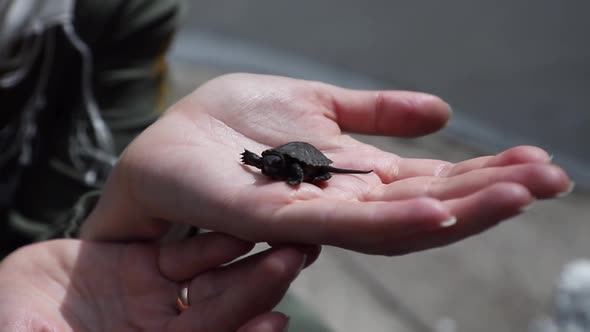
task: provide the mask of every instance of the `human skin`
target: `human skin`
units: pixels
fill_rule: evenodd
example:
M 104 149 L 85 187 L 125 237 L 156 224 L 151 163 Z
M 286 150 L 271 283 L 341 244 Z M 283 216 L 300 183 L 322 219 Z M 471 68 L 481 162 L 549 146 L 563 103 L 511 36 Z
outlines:
M 270 311 L 280 300 L 302 268 L 312 263 L 319 252 L 317 247 L 287 247 L 273 248 L 224 266 L 219 267 L 245 254 L 252 249 L 253 244 L 229 236 L 216 233 L 208 233 L 163 246 L 152 244 L 113 244 L 72 240 L 58 240 L 38 243 L 21 248 L 0 263 L 0 330 L 5 331 L 164 331 L 277 332 L 284 331 L 288 321 L 287 315 Z M 190 282 L 189 293 L 190 308 L 179 314 L 175 301 L 180 287 L 183 281 Z
M 411 137 L 429 134 L 445 126 L 451 114 L 448 104 L 433 95 L 406 91 L 354 91 L 322 83 L 272 76 L 241 74 L 221 76 L 205 84 L 172 107 L 129 146 L 114 169 L 97 206 L 82 228 L 82 238 L 106 240 L 158 239 L 174 224 L 184 224 L 224 232 L 249 241 L 259 242 L 331 245 L 371 254 L 396 255 L 447 245 L 473 235 L 523 212 L 524 208 L 537 199 L 553 198 L 571 189 L 572 184 L 564 170 L 550 162 L 549 155 L 540 148 L 529 146 L 515 147 L 491 156 L 485 156 L 456 163 L 440 160 L 404 158 L 356 140 L 344 132 L 403 137 Z M 264 177 L 258 170 L 240 163 L 240 153 L 247 149 L 256 153 L 292 141 L 310 142 L 333 160 L 335 166 L 352 169 L 373 169 L 374 173 L 362 175 L 338 175 L 320 185 L 305 183 L 295 187 Z

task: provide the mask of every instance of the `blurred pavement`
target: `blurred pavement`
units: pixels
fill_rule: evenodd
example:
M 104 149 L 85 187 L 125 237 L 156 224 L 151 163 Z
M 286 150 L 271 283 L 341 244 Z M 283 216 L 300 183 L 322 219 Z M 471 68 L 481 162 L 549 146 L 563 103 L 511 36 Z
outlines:
M 460 138 L 474 146 L 491 150 L 500 150 L 513 145 L 530 144 L 542 146 L 555 155 L 555 160 L 567 168 L 580 186 L 590 187 L 590 150 L 587 146 L 590 141 L 590 45 L 588 41 L 590 2 L 581 0 L 561 1 L 547 0 L 491 1 L 451 0 L 444 1 L 424 0 L 405 1 L 379 0 L 360 1 L 348 0 L 253 1 L 202 0 L 193 2 L 186 15 L 183 47 L 191 56 L 215 64 L 233 65 L 237 70 L 268 71 L 289 76 L 327 80 L 350 86 L 411 89 L 432 92 L 448 100 L 455 110 L 454 120 L 444 132 L 448 135 Z

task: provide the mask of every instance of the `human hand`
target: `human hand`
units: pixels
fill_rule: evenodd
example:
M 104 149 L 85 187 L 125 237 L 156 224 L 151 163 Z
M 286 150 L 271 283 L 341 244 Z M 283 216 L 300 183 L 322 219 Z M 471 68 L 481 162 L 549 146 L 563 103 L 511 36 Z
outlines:
M 274 248 L 219 268 L 219 266 L 247 253 L 253 244 L 217 233 L 206 233 L 164 246 L 141 244 L 110 244 L 72 240 L 60 240 L 40 243 L 24 247 L 7 257 L 0 265 L 0 330 L 6 331 L 204 331 L 234 332 L 283 331 L 288 321 L 285 314 L 270 311 L 280 300 L 304 264 L 309 265 L 317 257 L 319 247 L 290 247 Z M 179 289 L 184 282 L 190 282 L 188 295 L 190 307 L 182 312 L 178 311 L 176 302 Z
M 570 180 L 562 169 L 550 163 L 548 154 L 537 147 L 517 147 L 493 156 L 482 157 L 454 164 L 443 160 L 408 159 L 378 149 L 343 134 L 342 130 L 370 134 L 408 137 L 428 134 L 444 126 L 450 115 L 448 105 L 437 97 L 419 93 L 396 91 L 353 91 L 321 83 L 270 76 L 234 74 L 212 80 L 175 105 L 131 144 L 116 167 L 98 205 L 82 229 L 82 236 L 101 239 L 156 238 L 165 233 L 171 223 L 182 223 L 225 232 L 247 240 L 289 243 L 328 244 L 367 253 L 394 255 L 445 245 L 475 234 L 519 213 L 536 198 L 549 198 L 568 190 Z M 363 175 L 337 175 L 320 186 L 304 183 L 296 187 L 266 178 L 259 170 L 240 164 L 240 153 L 247 149 L 256 153 L 290 141 L 308 141 L 326 154 L 338 168 L 373 169 L 374 173 Z

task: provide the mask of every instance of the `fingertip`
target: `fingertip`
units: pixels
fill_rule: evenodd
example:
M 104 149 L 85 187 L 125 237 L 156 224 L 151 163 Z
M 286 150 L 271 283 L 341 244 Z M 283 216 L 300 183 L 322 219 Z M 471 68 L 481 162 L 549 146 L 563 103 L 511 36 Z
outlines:
M 569 196 L 574 190 L 576 186 L 576 184 L 574 181 L 570 181 L 570 182 L 567 189 L 565 191 L 559 192 L 556 196 L 556 198 L 563 198 Z
M 412 215 L 414 219 L 414 223 L 421 226 L 425 229 L 434 229 L 442 227 L 448 227 L 452 225 L 456 222 L 456 218 L 440 200 L 428 197 L 420 197 L 410 201 L 412 206 L 409 207 L 409 211 Z
M 290 317 L 282 313 L 278 312 L 270 312 L 258 316 L 254 318 L 236 331 L 239 332 L 283 332 L 288 331 L 288 327 L 290 319 Z
M 557 166 L 552 165 L 551 167 L 550 176 L 548 180 L 548 186 L 552 186 L 556 192 L 551 195 L 558 198 L 569 195 L 574 190 L 575 186 L 575 182 L 571 180 L 565 171 L 561 168 Z
M 287 247 L 282 247 L 280 248 L 272 249 L 268 255 L 264 260 L 261 268 L 263 269 L 265 274 L 272 278 L 280 280 L 289 280 L 294 279 L 301 270 L 306 265 L 307 255 L 303 252 L 295 248 Z
M 470 227 L 482 230 L 521 213 L 523 208 L 533 203 L 536 199 L 527 188 L 521 184 L 510 182 L 502 182 L 494 184 L 487 188 L 461 199 L 456 199 L 448 201 L 449 208 L 458 216 L 458 227 Z M 460 225 L 465 224 L 467 220 L 479 220 L 471 226 Z
M 458 219 L 454 216 L 452 216 L 452 217 L 440 223 L 440 227 L 443 228 L 447 228 L 452 226 L 456 224 Z
M 303 270 L 304 269 L 308 267 L 314 263 L 318 258 L 321 252 L 322 247 L 319 245 L 310 245 L 312 246 L 307 246 L 305 250 L 306 254 L 305 262 L 303 266 Z
M 398 242 L 396 246 L 390 249 L 389 255 L 399 255 L 448 245 L 479 233 L 521 213 L 523 207 L 530 205 L 535 199 L 527 188 L 517 183 L 505 182 L 494 184 L 473 194 L 460 198 L 448 200 L 444 203 L 457 218 L 454 224 L 438 231 L 412 235 Z
M 513 149 L 513 153 L 520 156 L 527 161 L 532 162 L 549 162 L 552 160 L 552 156 L 548 152 L 543 149 L 539 147 L 533 146 L 524 145 L 522 146 L 518 146 Z
M 389 232 L 399 235 L 439 229 L 443 227 L 447 227 L 454 217 L 446 205 L 437 199 L 428 197 L 418 197 L 398 202 L 394 204 L 389 204 L 385 203 L 374 218 L 375 223 L 371 223 L 377 228 L 370 228 L 370 233 L 366 236 L 373 236 L 377 233 Z
M 561 168 L 557 166 L 548 164 L 537 164 L 530 166 L 530 176 L 538 180 L 532 185 L 530 187 L 531 192 L 533 192 L 536 197 L 541 199 L 559 197 L 560 194 L 566 193 L 573 189 L 572 186 L 572 182 L 565 171 Z
M 391 95 L 391 108 L 398 111 L 396 130 L 399 136 L 412 137 L 422 136 L 437 131 L 446 126 L 453 112 L 451 106 L 439 97 L 431 94 L 406 91 L 401 96 Z
M 502 183 L 497 183 L 491 186 L 489 190 L 489 195 L 496 198 L 501 205 L 503 201 L 504 202 L 521 206 L 526 206 L 532 203 L 535 199 L 528 189 L 522 185 L 517 183 L 504 183 L 500 182 Z
M 427 110 L 434 113 L 438 115 L 441 122 L 445 122 L 449 120 L 453 113 L 451 105 L 446 102 L 441 98 L 435 95 L 424 93 L 420 93 L 416 95 L 416 109 L 420 109 Z
M 303 265 L 303 269 L 304 269 L 311 265 L 316 261 L 320 254 L 322 249 L 321 245 L 291 245 L 282 243 L 278 243 L 270 242 L 269 245 L 276 248 L 283 247 L 288 247 L 288 246 L 296 248 L 304 253 L 305 257 L 305 261 Z
M 492 167 L 528 163 L 546 163 L 551 161 L 551 156 L 544 150 L 538 147 L 534 146 L 523 145 L 521 146 L 514 147 L 502 152 L 490 160 L 487 167 Z
M 488 218 L 496 222 L 500 222 L 525 212 L 527 207 L 531 206 L 536 200 L 535 196 L 524 186 L 518 183 L 506 182 L 501 182 L 493 185 L 482 193 L 483 197 L 488 197 L 494 201 L 486 206 Z

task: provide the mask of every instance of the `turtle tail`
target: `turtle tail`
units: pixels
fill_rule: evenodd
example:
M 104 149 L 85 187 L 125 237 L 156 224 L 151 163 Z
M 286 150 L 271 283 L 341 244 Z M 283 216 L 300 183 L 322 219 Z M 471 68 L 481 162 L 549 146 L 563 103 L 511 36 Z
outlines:
M 373 172 L 373 170 L 363 171 L 365 170 L 356 170 L 337 168 L 329 166 L 328 166 L 327 165 L 326 170 L 331 173 L 344 174 L 367 174 Z

